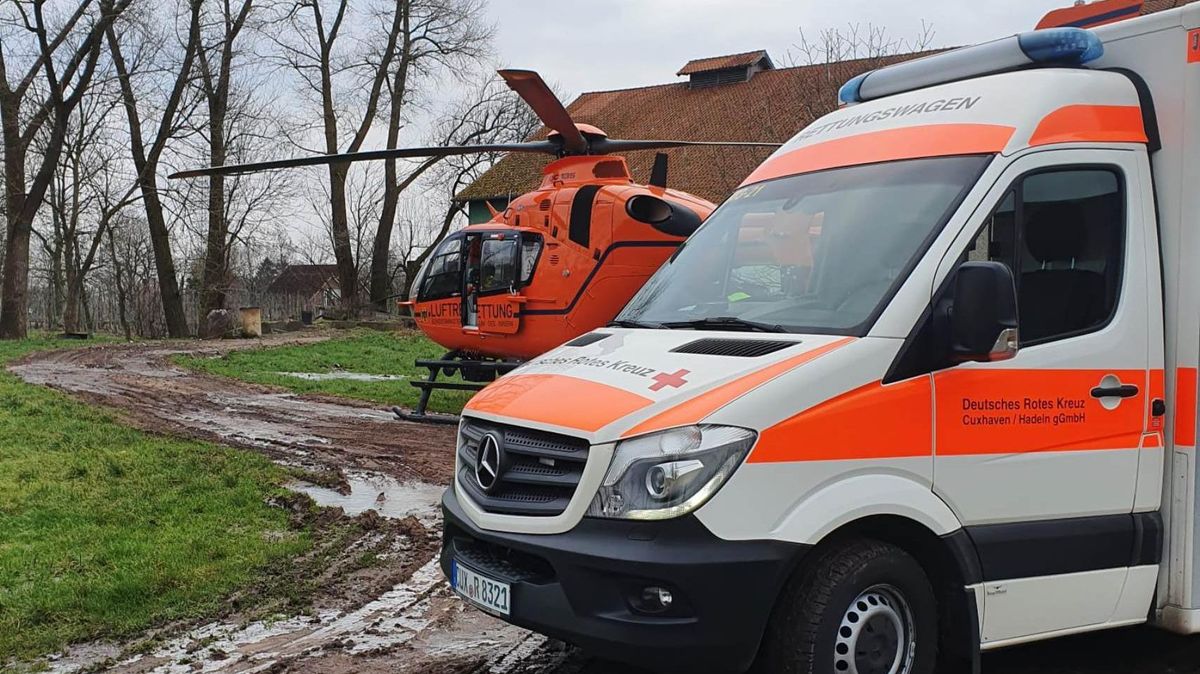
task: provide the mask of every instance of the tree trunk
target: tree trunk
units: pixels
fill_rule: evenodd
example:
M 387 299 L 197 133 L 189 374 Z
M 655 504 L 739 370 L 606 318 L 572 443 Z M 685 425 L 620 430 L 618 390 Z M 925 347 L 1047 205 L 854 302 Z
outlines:
M 0 338 L 18 338 L 25 335 L 25 318 L 23 310 L 16 316 L 5 315 L 14 313 L 15 305 L 9 305 L 8 298 L 24 292 L 19 286 L 10 288 L 27 278 L 28 266 L 28 250 L 30 231 L 21 224 L 25 207 L 26 174 L 25 169 L 25 148 L 21 140 L 20 121 L 20 101 L 7 94 L 0 102 L 4 151 L 6 236 L 5 254 L 3 265 L 3 280 L 0 284 L 0 297 L 5 298 L 0 304 Z
M 403 188 L 397 183 L 396 160 L 390 159 L 385 162 L 384 192 L 379 222 L 373 244 L 370 278 L 370 299 L 376 311 L 387 312 L 387 299 L 391 295 L 392 285 L 390 257 L 391 240 L 399 197 Z M 406 2 L 402 7 L 398 6 L 397 11 L 403 12 L 402 25 L 403 43 L 400 52 L 400 60 L 393 78 L 389 112 L 387 145 L 388 149 L 397 147 L 402 112 L 407 86 L 408 69 L 411 62 L 412 40 L 410 17 L 411 4 Z M 420 171 L 424 171 L 434 160 L 427 160 Z M 411 176 L 405 184 L 412 182 Z
M 348 318 L 357 313 L 358 306 L 357 299 L 358 282 L 357 273 L 349 231 L 346 200 L 346 186 L 348 166 L 344 164 L 336 164 L 329 167 L 331 194 L 331 230 L 335 258 L 338 274 L 342 307 Z
M 225 212 L 224 176 L 214 175 L 209 178 L 208 205 L 208 227 L 197 325 L 202 327 L 211 311 L 225 308 L 228 277 L 228 258 L 226 241 L 228 234 L 228 225 Z M 223 96 L 216 100 L 210 99 L 209 143 L 210 149 L 210 166 L 224 165 L 226 152 L 224 132 Z
M 227 225 L 224 215 L 224 182 L 221 176 L 210 177 L 208 229 L 206 241 L 199 310 L 198 324 L 202 324 L 211 311 L 225 308 L 227 296 L 226 285 L 228 280 L 226 239 L 227 235 Z
M 376 312 L 388 312 L 387 300 L 391 292 L 390 257 L 391 235 L 393 230 L 399 193 L 396 177 L 395 160 L 388 160 L 385 165 L 384 193 L 379 222 L 373 244 L 370 274 L 370 300 Z M 389 148 L 393 147 L 392 132 L 389 128 Z
M 15 225 L 10 229 L 5 251 L 3 270 L 3 281 L 0 285 L 0 339 L 24 339 L 27 335 L 27 325 L 29 250 L 32 222 L 21 213 L 17 217 Z
M 109 26 L 107 37 L 117 73 L 130 133 L 131 153 L 146 214 L 155 263 L 161 301 L 168 335 L 174 338 L 188 337 L 189 330 L 172 255 L 170 237 L 157 187 L 157 172 L 158 156 L 166 142 L 166 134 L 183 93 L 185 83 L 194 58 L 194 50 L 198 48 L 199 2 L 192 6 L 192 24 L 187 54 L 175 87 L 167 103 L 167 108 L 149 159 L 144 146 L 141 121 L 129 73 L 114 30 Z
M 244 25 L 254 0 L 244 0 L 235 17 L 231 12 L 230 2 L 224 5 L 225 33 L 219 49 L 219 62 L 215 64 L 215 74 L 212 65 L 207 63 L 203 46 L 197 46 L 197 60 L 201 66 L 201 78 L 208 109 L 208 118 L 210 166 L 224 165 L 228 151 L 225 126 L 227 117 L 232 76 L 233 44 Z M 225 211 L 226 201 L 224 176 L 209 177 L 208 206 L 208 227 L 201 283 L 198 323 L 200 331 L 205 325 L 208 314 L 213 310 L 225 308 L 229 277 L 229 225 Z
M 113 267 L 114 283 L 117 295 L 118 313 L 119 321 L 126 340 L 132 341 L 132 333 L 126 312 L 126 295 L 121 276 L 122 272 L 116 252 L 113 230 L 110 226 L 107 232 L 108 247 L 110 255 L 110 260 Z
M 83 289 L 82 274 L 77 273 L 68 273 L 68 277 L 66 299 L 63 314 L 63 332 L 68 333 L 76 333 L 85 332 L 81 327 L 82 295 Z
M 53 241 L 53 247 L 48 252 L 51 261 L 50 274 L 50 291 L 48 300 L 47 325 L 57 325 L 61 316 L 61 311 L 63 306 L 65 285 L 64 276 L 62 228 L 59 217 L 56 213 L 54 217 L 55 231 Z
M 163 311 L 168 335 L 174 338 L 187 337 L 190 333 L 174 264 L 170 243 L 170 234 L 163 213 L 163 208 L 158 193 L 154 170 L 150 170 L 139 179 L 149 229 Z

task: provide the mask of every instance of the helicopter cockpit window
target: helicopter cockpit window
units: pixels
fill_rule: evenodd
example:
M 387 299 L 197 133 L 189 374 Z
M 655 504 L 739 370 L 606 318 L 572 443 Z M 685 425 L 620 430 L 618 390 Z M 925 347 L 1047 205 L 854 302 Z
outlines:
M 521 260 L 520 264 L 521 274 L 521 285 L 527 284 L 531 281 L 543 244 L 542 239 L 536 235 L 523 234 L 521 242 Z
M 511 289 L 517 285 L 518 277 L 518 240 L 512 236 L 501 239 L 494 239 L 490 238 L 483 241 L 480 268 L 480 293 L 492 292 Z
M 430 259 L 420 281 L 418 298 L 424 300 L 448 297 L 461 293 L 462 245 L 462 238 L 452 238 L 442 243 Z
M 900 161 L 813 172 L 748 186 L 732 195 L 636 295 L 617 318 L 625 321 L 681 327 L 737 329 L 737 321 L 799 332 L 857 335 L 864 333 L 990 161 L 990 156 L 957 156 Z

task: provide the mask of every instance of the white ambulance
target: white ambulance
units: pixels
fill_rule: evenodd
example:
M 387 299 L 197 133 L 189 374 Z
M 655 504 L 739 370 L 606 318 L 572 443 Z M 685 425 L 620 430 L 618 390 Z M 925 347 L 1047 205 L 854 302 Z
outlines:
M 1063 28 L 1037 31 L 873 71 L 842 88 L 843 108 L 813 123 L 765 162 L 644 287 L 613 324 L 559 347 L 495 382 L 467 404 L 459 431 L 456 480 L 445 496 L 444 569 L 458 593 L 506 620 L 652 670 L 743 671 L 757 661 L 763 671 L 876 674 L 978 671 L 980 651 L 1075 633 L 1150 622 L 1181 634 L 1200 631 L 1195 457 L 1200 313 L 1200 4 L 1093 29 Z

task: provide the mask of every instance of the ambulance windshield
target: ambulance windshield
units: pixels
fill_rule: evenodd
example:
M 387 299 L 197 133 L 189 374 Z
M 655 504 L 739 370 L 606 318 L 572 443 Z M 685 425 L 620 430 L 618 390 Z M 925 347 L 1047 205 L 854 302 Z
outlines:
M 854 335 L 863 335 L 983 171 L 991 156 L 957 156 L 890 162 L 801 174 L 738 189 L 649 281 L 618 316 L 618 322 L 673 327 L 757 326 L 784 331 Z

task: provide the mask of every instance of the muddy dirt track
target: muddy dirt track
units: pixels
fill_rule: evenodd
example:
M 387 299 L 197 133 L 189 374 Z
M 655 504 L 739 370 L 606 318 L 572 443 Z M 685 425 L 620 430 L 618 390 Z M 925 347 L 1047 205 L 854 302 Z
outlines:
M 116 410 L 127 423 L 147 430 L 210 440 L 263 452 L 276 461 L 325 475 L 327 479 L 294 485 L 320 503 L 338 507 L 368 523 L 354 539 L 331 541 L 339 557 L 321 568 L 318 595 L 300 615 L 264 617 L 250 610 L 229 610 L 208 623 L 166 626 L 129 643 L 78 644 L 47 663 L 50 671 L 187 672 L 483 672 L 525 674 L 628 674 L 631 670 L 591 659 L 568 647 L 495 620 L 463 605 L 448 592 L 436 563 L 440 525 L 436 502 L 453 469 L 453 427 L 409 424 L 368 403 L 286 393 L 278 390 L 186 371 L 170 363 L 171 356 L 183 353 L 218 356 L 229 349 L 257 346 L 243 342 L 167 343 L 111 346 L 38 354 L 9 368 L 27 382 L 46 385 Z M 1200 638 L 1181 639 L 1146 628 L 1084 636 L 1004 651 L 984 657 L 984 674 L 1200 674 Z M 344 561 L 373 550 L 383 562 L 368 569 L 356 569 Z M 268 345 L 321 339 L 305 336 L 264 339 Z

